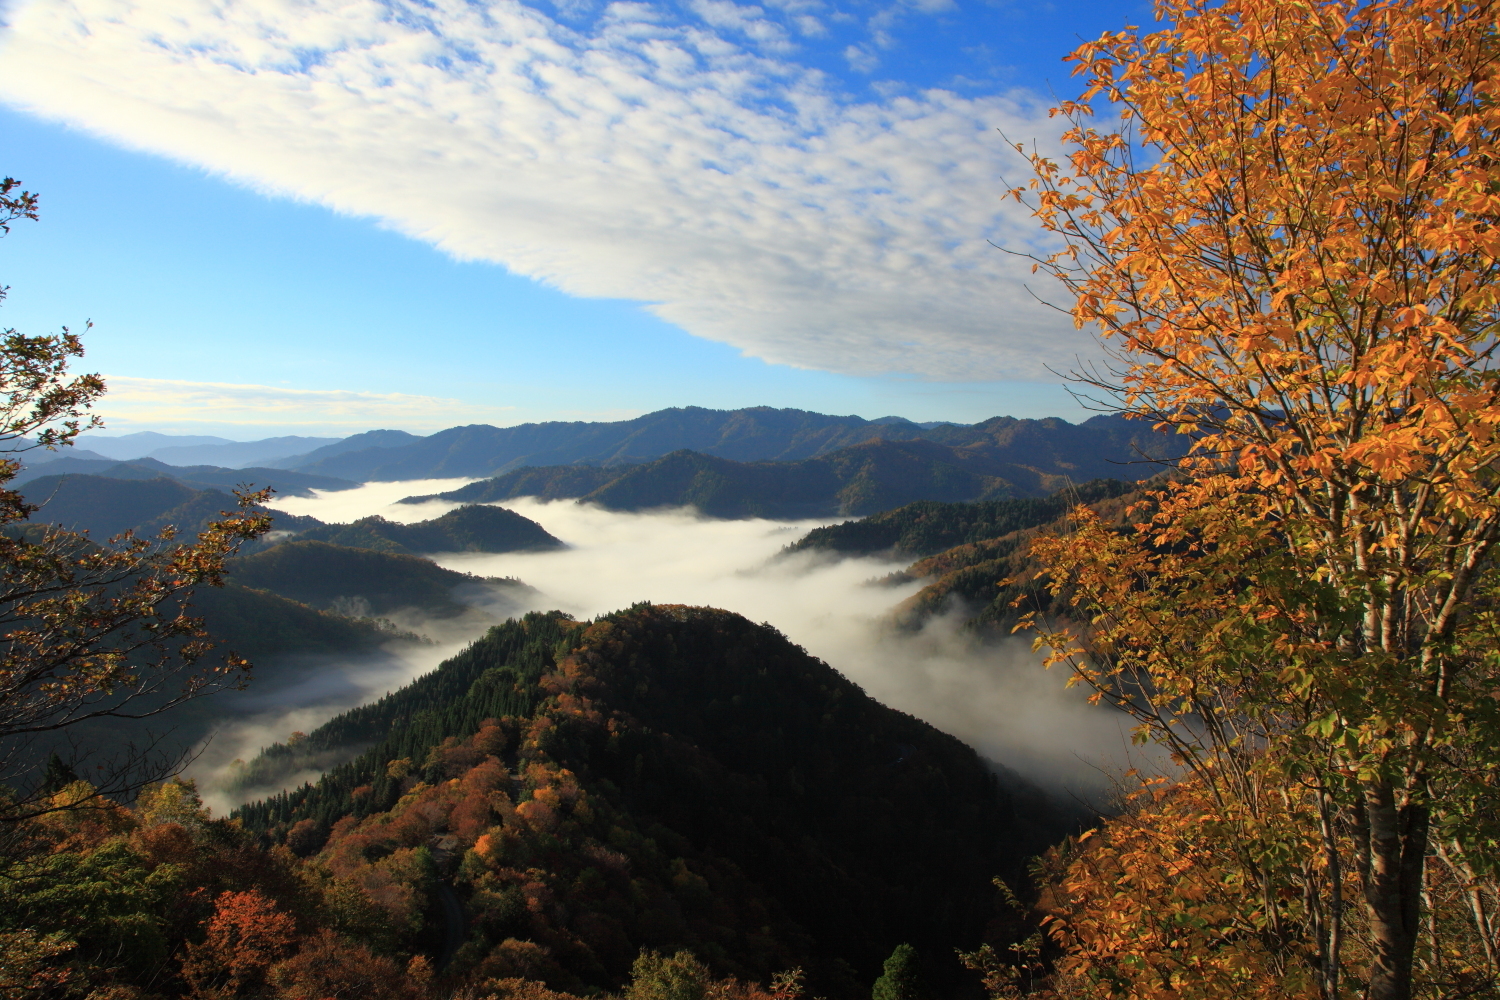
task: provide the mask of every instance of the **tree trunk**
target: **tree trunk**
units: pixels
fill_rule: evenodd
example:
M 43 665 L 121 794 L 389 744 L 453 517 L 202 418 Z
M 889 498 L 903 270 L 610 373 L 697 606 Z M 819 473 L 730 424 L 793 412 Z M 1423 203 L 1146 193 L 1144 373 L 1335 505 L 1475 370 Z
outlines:
M 1398 806 L 1393 784 L 1381 779 L 1364 785 L 1364 809 L 1368 824 L 1368 864 L 1364 893 L 1369 911 L 1372 958 L 1369 970 L 1369 1000 L 1410 1000 L 1412 994 L 1413 956 L 1420 928 L 1423 870 L 1428 836 L 1429 812 L 1426 806 L 1411 802 Z

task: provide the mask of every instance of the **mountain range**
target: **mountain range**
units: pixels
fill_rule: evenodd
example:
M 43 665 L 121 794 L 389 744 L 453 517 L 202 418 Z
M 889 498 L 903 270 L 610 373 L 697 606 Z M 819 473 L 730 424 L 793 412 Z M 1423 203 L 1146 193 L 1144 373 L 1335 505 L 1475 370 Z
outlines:
M 954 502 L 1047 496 L 1076 482 L 1132 473 L 1153 475 L 1157 467 L 1147 463 L 1129 466 L 1124 455 L 1099 449 L 1063 454 L 1057 449 L 1005 447 L 982 443 L 959 447 L 926 440 L 893 441 L 876 439 L 805 460 L 740 462 L 685 450 L 639 465 L 527 467 L 440 494 L 406 498 L 403 503 L 419 503 L 434 499 L 468 503 L 492 503 L 529 495 L 547 499 L 574 498 L 618 511 L 692 505 L 709 516 L 784 518 L 871 514 L 919 501 Z M 1029 464 L 1006 459 L 1025 457 Z
M 298 471 L 360 481 L 472 476 L 491 477 L 528 466 L 612 466 L 643 463 L 682 450 L 739 462 L 802 461 L 873 441 L 927 441 L 955 449 L 981 452 L 998 465 L 1068 469 L 1075 478 L 1087 479 L 1106 474 L 1099 465 L 1179 453 L 1179 440 L 1156 433 L 1148 425 L 1113 415 L 1099 415 L 1076 425 L 1054 418 L 1033 421 L 1000 416 L 975 425 L 921 424 L 894 417 L 868 420 L 855 416 L 832 416 L 799 410 L 756 407 L 729 411 L 689 407 L 658 411 L 624 422 L 552 422 L 501 428 L 484 425 L 457 427 L 419 438 L 393 431 L 372 431 L 302 455 L 283 464 Z
M 153 432 L 139 432 L 118 436 L 87 432 L 77 439 L 77 448 L 92 457 L 122 461 L 152 458 L 170 465 L 210 465 L 236 467 L 274 463 L 337 442 L 340 438 L 292 436 L 275 437 L 253 441 L 236 441 L 212 435 L 172 435 Z M 40 464 L 47 460 L 47 452 L 30 455 L 31 464 Z M 67 452 L 55 452 L 49 454 L 62 455 Z
M 320 611 L 334 611 L 346 617 L 383 616 L 408 609 L 426 616 L 452 617 L 476 606 L 490 610 L 517 606 L 516 597 L 530 590 L 518 581 L 480 578 L 444 569 L 417 554 L 464 551 L 503 552 L 561 548 L 563 544 L 535 522 L 509 510 L 491 506 L 467 506 L 417 524 L 399 524 L 372 516 L 349 524 L 328 525 L 316 519 L 273 510 L 273 530 L 263 539 L 247 544 L 228 567 L 233 592 L 264 591 Z M 183 533 L 195 532 L 233 506 L 231 498 L 214 488 L 199 490 L 173 479 L 116 479 L 83 475 L 47 477 L 26 484 L 24 496 L 41 507 L 30 519 L 35 524 L 55 523 L 102 540 L 130 529 L 147 538 L 170 524 Z M 205 613 L 212 633 L 220 616 L 243 618 L 231 609 L 236 600 L 210 588 L 199 593 L 213 610 Z M 287 615 L 278 603 L 261 601 L 256 614 L 263 619 L 267 636 L 281 630 L 274 621 Z M 288 646 L 256 642 L 265 654 L 306 651 L 300 639 Z
M 339 674 L 351 663 L 390 668 L 396 654 L 386 648 L 427 641 L 384 620 L 393 615 L 409 627 L 457 629 L 472 634 L 535 605 L 538 594 L 520 580 L 477 576 L 443 568 L 413 552 L 462 551 L 497 552 L 559 548 L 563 544 L 534 522 L 503 508 L 473 505 L 416 524 L 397 524 L 372 516 L 348 525 L 326 525 L 316 519 L 273 511 L 273 531 L 228 562 L 225 586 L 197 588 L 189 607 L 221 649 L 248 657 L 256 666 L 250 691 L 224 690 L 186 704 L 173 713 L 171 734 L 155 733 L 170 747 L 184 751 L 228 720 L 261 710 L 304 685 L 303 702 L 340 695 Z M 170 478 L 121 480 L 75 474 L 30 482 L 48 502 L 31 518 L 34 530 L 51 521 L 101 540 L 128 530 L 147 537 L 169 524 L 188 535 L 233 506 L 230 498 L 216 489 L 198 490 Z M 90 737 L 108 745 L 122 739 L 147 739 L 151 726 L 113 719 L 109 727 L 92 727 Z
M 90 435 L 88 443 L 122 454 L 152 446 L 151 455 L 122 462 L 92 451 L 25 452 L 17 484 L 77 473 L 120 479 L 169 477 L 198 488 L 228 489 L 246 482 L 293 495 L 348 488 L 360 482 L 466 477 L 495 479 L 494 483 L 444 497 L 485 503 L 525 495 L 580 498 L 619 510 L 691 504 L 716 517 L 792 517 L 871 513 L 918 500 L 965 501 L 1048 494 L 1068 484 L 1100 477 L 1142 479 L 1157 470 L 1153 459 L 1176 457 L 1188 442 L 1115 415 L 1099 415 L 1076 425 L 1054 418 L 1035 420 L 998 417 L 973 425 L 918 423 L 892 416 L 876 420 L 767 407 L 721 410 L 685 406 L 616 422 L 553 422 L 502 428 L 479 424 L 452 428 L 424 437 L 397 430 L 372 430 L 253 467 L 238 467 L 247 455 L 311 446 L 327 439 L 279 438 L 254 443 L 142 433 L 113 439 Z M 215 454 L 223 464 L 169 465 Z

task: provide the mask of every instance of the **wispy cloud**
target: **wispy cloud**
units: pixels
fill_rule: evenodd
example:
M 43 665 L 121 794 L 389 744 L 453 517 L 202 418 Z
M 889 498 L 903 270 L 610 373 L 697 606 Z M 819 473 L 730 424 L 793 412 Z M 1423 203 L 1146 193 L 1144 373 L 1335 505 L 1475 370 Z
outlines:
M 305 390 L 271 386 L 167 380 L 105 375 L 108 392 L 98 409 L 108 425 L 121 430 L 136 425 L 167 426 L 198 426 L 208 417 L 216 424 L 241 424 L 259 428 L 321 428 L 354 432 L 375 426 L 394 427 L 415 431 L 432 431 L 461 422 L 484 420 L 504 423 L 515 407 L 477 406 L 459 400 L 395 393 L 374 393 L 332 390 Z
M 864 104 L 843 98 L 832 80 L 793 61 L 796 20 L 809 6 L 769 7 L 701 0 L 679 9 L 639 2 L 593 5 L 585 28 L 521 4 L 496 0 L 151 0 L 32 0 L 14 11 L 0 72 L 0 94 L 17 106 L 210 169 L 258 188 L 373 218 L 462 258 L 496 262 L 577 295 L 635 299 L 689 331 L 773 362 L 851 373 L 907 372 L 943 379 L 1046 377 L 1045 367 L 1092 351 L 1092 341 L 1028 294 L 1029 265 L 990 246 L 1035 250 L 1038 236 L 1025 210 L 1004 201 L 1004 173 L 1025 170 L 998 135 L 1047 144 L 1057 127 L 1025 93 L 969 98 L 940 90 Z

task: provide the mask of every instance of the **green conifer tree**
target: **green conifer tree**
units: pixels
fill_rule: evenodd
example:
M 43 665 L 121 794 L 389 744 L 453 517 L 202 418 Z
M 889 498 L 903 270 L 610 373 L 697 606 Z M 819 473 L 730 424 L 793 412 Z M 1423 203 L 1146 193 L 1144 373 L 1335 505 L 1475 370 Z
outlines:
M 925 1000 L 926 992 L 921 985 L 918 953 L 910 943 L 903 943 L 897 947 L 885 961 L 883 974 L 875 981 L 872 991 L 872 1000 Z

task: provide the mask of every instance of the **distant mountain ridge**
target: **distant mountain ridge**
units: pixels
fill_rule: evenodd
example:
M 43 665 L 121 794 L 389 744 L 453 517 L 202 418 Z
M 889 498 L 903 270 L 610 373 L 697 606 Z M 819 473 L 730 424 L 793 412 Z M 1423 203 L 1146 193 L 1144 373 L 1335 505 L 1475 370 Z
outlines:
M 208 465 L 240 467 L 287 459 L 336 442 L 342 439 L 326 437 L 282 436 L 251 441 L 237 441 L 210 435 L 175 435 L 152 432 L 138 432 L 119 436 L 87 432 L 76 441 L 76 448 L 89 450 L 90 457 L 129 461 L 145 458 L 153 458 L 171 465 Z M 33 455 L 31 464 L 39 464 L 44 455 Z M 61 458 L 68 450 L 53 455 Z
M 1149 425 L 1113 415 L 1099 415 L 1076 425 L 1054 417 L 1038 420 L 997 417 L 972 425 L 920 424 L 894 416 L 870 420 L 855 416 L 833 416 L 800 410 L 757 407 L 729 411 L 684 407 L 657 411 L 628 421 L 534 423 L 505 428 L 482 425 L 455 427 L 421 438 L 385 430 L 358 435 L 283 464 L 299 471 L 361 481 L 470 476 L 493 477 L 525 467 L 639 465 L 682 450 L 739 462 L 798 461 L 815 458 L 871 441 L 928 441 L 954 448 L 986 450 L 991 459 L 1016 465 L 1062 466 L 1079 460 L 1090 465 L 1083 479 L 1120 473 L 1098 471 L 1100 457 L 1126 462 L 1141 454 L 1180 454 L 1181 441 L 1153 431 Z
M 711 516 L 785 518 L 867 515 L 919 501 L 971 502 L 1047 496 L 1070 485 L 1106 478 L 1137 479 L 1157 474 L 1159 466 L 1140 457 L 1149 447 L 1162 457 L 1182 449 L 1184 439 L 1136 437 L 1121 418 L 1106 418 L 1076 426 L 1060 420 L 1027 421 L 999 418 L 981 425 L 933 428 L 955 440 L 950 444 L 927 439 L 893 440 L 877 438 L 802 460 L 741 462 L 683 449 L 642 464 L 610 466 L 572 465 L 522 468 L 438 495 L 407 497 L 405 504 L 434 499 L 484 504 L 528 495 L 546 499 L 575 498 L 619 511 L 690 505 Z

